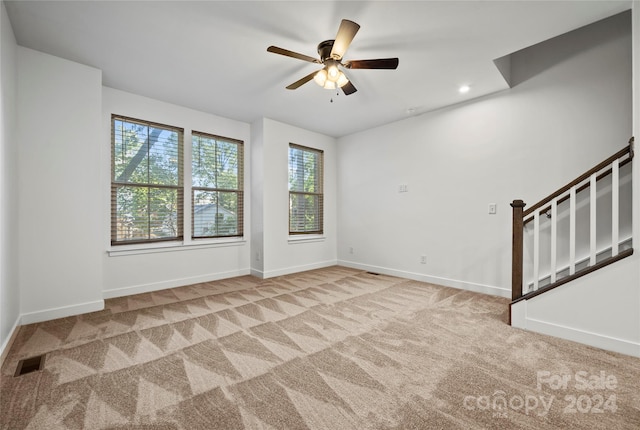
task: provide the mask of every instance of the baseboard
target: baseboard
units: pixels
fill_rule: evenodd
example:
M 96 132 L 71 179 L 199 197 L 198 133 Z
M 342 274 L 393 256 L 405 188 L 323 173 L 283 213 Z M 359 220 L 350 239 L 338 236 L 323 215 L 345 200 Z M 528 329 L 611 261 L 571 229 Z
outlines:
M 255 271 L 255 273 L 261 273 L 261 278 L 265 279 L 280 276 L 317 269 L 338 265 L 338 260 L 330 260 L 328 261 L 321 262 L 305 265 L 287 267 L 282 269 L 266 271 L 258 272 L 260 271 Z
M 250 271 L 250 275 L 258 278 L 263 279 L 265 278 L 264 273 L 264 271 L 252 268 Z
M 207 282 L 247 275 L 251 274 L 250 269 L 242 269 L 240 270 L 214 273 L 185 278 L 174 279 L 166 281 L 157 282 L 113 289 L 103 291 L 103 298 L 106 299 L 126 296 L 162 290 L 166 289 Z
M 387 275 L 400 277 L 454 288 L 507 298 L 511 298 L 511 290 L 499 287 L 469 282 L 434 276 L 411 272 L 370 265 L 350 261 L 340 260 L 337 263 L 342 266 L 374 272 Z
M 47 309 L 40 311 L 25 313 L 21 314 L 20 319 L 20 324 L 24 325 L 34 323 L 56 319 L 76 315 L 103 310 L 104 308 L 104 300 L 99 300 L 90 302 L 56 308 Z
M 10 350 L 17 335 L 20 321 L 20 317 L 18 317 L 15 322 L 13 326 L 7 339 L 0 346 L 0 368 L 3 366 L 4 362 L 9 350 Z
M 527 312 L 526 301 L 521 301 L 512 306 L 512 326 L 526 330 L 584 344 L 602 349 L 636 357 L 640 357 L 640 343 L 625 340 L 561 325 L 535 319 L 527 317 L 526 312 Z

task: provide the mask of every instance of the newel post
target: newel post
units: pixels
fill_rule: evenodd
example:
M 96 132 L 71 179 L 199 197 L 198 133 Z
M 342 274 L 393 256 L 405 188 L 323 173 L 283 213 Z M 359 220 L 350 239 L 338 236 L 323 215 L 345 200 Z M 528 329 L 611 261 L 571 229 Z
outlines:
M 513 209 L 513 219 L 512 223 L 513 227 L 512 238 L 512 301 L 522 297 L 523 262 L 523 209 L 526 204 L 521 200 L 515 200 L 510 204 Z

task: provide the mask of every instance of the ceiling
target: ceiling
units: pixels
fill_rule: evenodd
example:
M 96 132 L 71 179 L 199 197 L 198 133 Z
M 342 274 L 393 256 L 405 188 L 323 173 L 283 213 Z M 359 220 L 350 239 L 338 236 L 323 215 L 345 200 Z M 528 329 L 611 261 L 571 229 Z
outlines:
M 265 117 L 331 136 L 338 137 L 506 89 L 507 85 L 492 60 L 631 8 L 630 1 L 230 1 L 4 1 L 19 45 L 101 69 L 103 85 L 249 123 Z M 319 67 L 315 64 L 267 52 L 267 47 L 273 45 L 315 57 L 318 42 L 335 37 L 340 21 L 346 17 L 362 26 L 345 55 L 344 60 L 399 57 L 398 70 L 351 70 L 346 72 L 358 91 L 348 96 L 320 88 L 312 81 L 293 91 L 284 88 Z M 460 94 L 457 89 L 464 83 L 472 88 L 467 94 Z

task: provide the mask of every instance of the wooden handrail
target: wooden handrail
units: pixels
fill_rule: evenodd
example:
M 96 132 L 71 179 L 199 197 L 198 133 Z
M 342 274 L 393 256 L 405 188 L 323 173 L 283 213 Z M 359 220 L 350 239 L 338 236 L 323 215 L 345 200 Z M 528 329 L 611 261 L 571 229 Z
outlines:
M 524 297 L 532 297 L 531 293 L 523 296 L 522 292 L 523 274 L 523 226 L 535 218 L 531 215 L 536 211 L 545 212 L 550 209 L 552 200 L 562 196 L 556 203 L 560 203 L 571 197 L 563 195 L 593 175 L 599 173 L 595 180 L 601 179 L 612 173 L 611 167 L 604 172 L 600 172 L 616 161 L 628 155 L 627 159 L 620 162 L 618 166 L 624 166 L 634 158 L 634 137 L 631 137 L 627 146 L 581 175 L 577 178 L 524 211 L 526 204 L 521 200 L 514 200 L 511 204 L 513 209 L 512 256 L 512 299 L 514 303 Z M 591 266 L 552 285 L 539 290 L 534 294 L 536 295 L 605 266 L 632 254 L 633 249 L 623 252 L 603 262 Z M 575 191 L 577 193 L 591 186 L 591 182 L 579 186 Z
M 616 160 L 621 158 L 628 154 L 630 159 L 633 157 L 633 146 L 634 138 L 632 137 L 629 142 L 629 145 L 624 148 L 602 162 L 592 168 L 577 178 L 532 206 L 523 213 L 523 217 L 527 217 L 535 211 L 550 202 L 555 198 L 563 194 L 568 191 L 574 186 L 579 184 L 588 178 L 593 174 L 598 172 L 612 163 Z
M 612 169 L 610 168 L 602 173 L 596 177 L 596 181 L 599 181 L 612 173 Z M 576 193 L 579 193 L 584 190 L 590 187 L 590 182 L 586 182 L 586 183 L 576 189 Z M 621 168 L 632 161 L 631 156 L 619 163 Z M 557 203 L 559 205 L 570 198 L 568 194 L 558 200 Z M 551 209 L 551 205 L 549 205 L 544 207 L 539 210 L 540 213 L 545 213 Z M 533 214 L 524 220 L 524 226 L 530 222 L 534 219 Z

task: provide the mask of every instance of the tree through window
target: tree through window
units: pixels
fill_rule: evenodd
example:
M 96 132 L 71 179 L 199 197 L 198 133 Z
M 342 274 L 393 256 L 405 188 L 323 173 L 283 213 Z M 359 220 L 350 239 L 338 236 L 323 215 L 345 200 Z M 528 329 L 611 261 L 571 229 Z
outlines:
M 289 234 L 323 234 L 323 151 L 293 144 L 289 144 Z
M 112 164 L 111 195 L 111 241 L 112 245 L 182 239 L 183 211 L 183 159 L 183 129 L 120 116 L 112 115 Z
M 243 235 L 243 142 L 236 140 L 193 131 L 192 136 L 192 238 L 234 237 Z

